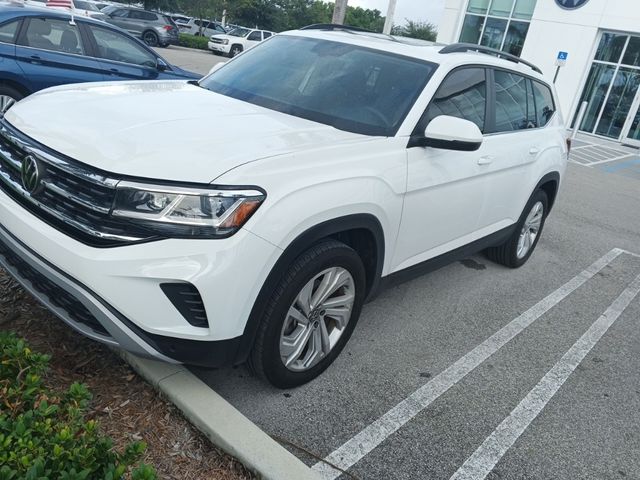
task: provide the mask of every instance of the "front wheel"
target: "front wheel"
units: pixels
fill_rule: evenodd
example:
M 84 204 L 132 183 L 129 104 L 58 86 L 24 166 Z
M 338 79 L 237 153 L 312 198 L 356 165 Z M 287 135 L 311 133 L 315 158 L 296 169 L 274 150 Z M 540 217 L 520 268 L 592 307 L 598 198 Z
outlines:
M 232 58 L 240 54 L 243 50 L 241 46 L 239 45 L 233 45 L 230 50 L 229 55 L 230 58 Z
M 0 85 L 0 113 L 4 113 L 14 104 L 18 101 L 25 97 L 21 92 L 20 92 L 11 87 L 4 85 Z
M 321 374 L 337 357 L 352 334 L 360 314 L 365 295 L 365 271 L 361 260 L 357 253 L 345 244 L 329 239 L 309 249 L 295 260 L 275 290 L 264 312 L 254 346 L 248 363 L 257 374 L 279 388 L 291 388 L 304 384 Z
M 537 190 L 530 198 L 512 234 L 508 240 L 501 245 L 487 249 L 486 254 L 489 259 L 503 265 L 513 268 L 517 268 L 523 265 L 530 257 L 538 243 L 548 212 L 548 198 L 546 193 L 542 190 Z

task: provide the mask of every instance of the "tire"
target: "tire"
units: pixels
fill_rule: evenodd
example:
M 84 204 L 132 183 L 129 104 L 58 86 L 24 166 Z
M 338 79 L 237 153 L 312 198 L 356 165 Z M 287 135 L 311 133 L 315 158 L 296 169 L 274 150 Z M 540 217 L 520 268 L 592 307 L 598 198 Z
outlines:
M 0 84 L 0 112 L 3 113 L 10 108 L 13 104 L 22 99 L 25 95 L 19 91 L 7 85 Z
M 160 41 L 158 36 L 155 32 L 151 31 L 147 31 L 142 34 L 142 39 L 144 43 L 151 47 L 155 47 L 159 46 Z
M 548 212 L 548 198 L 546 193 L 542 190 L 537 190 L 530 198 L 512 234 L 506 242 L 501 245 L 487 249 L 486 256 L 493 261 L 511 268 L 518 268 L 526 263 L 535 249 L 542 233 Z M 535 228 L 535 238 L 531 237 L 535 225 L 539 225 Z M 530 221 L 536 219 L 539 213 L 539 223 Z M 527 243 L 530 245 L 524 251 L 523 249 Z M 525 237 L 525 228 L 529 236 Z M 534 209 L 537 209 L 535 215 L 531 217 L 534 213 Z
M 241 45 L 240 45 L 234 44 L 236 45 L 232 45 L 232 46 L 229 53 L 229 57 L 232 58 L 242 53 L 243 49 Z
M 265 309 L 248 362 L 251 369 L 260 377 L 279 388 L 292 388 L 308 382 L 322 373 L 338 356 L 351 336 L 360 315 L 365 296 L 365 271 L 361 259 L 353 249 L 338 241 L 327 240 L 312 247 L 299 256 L 292 264 L 275 289 Z M 301 300 L 309 292 L 317 293 L 324 280 L 342 286 L 326 297 L 324 301 L 306 313 Z M 337 302 L 347 302 L 351 292 L 353 299 L 351 305 L 339 307 Z M 334 317 L 328 313 L 330 309 L 343 314 Z M 304 337 L 307 341 L 295 342 L 291 339 Z M 288 356 L 281 348 L 294 352 Z M 314 295 L 310 294 L 305 297 L 313 300 Z M 331 299 L 334 305 L 325 307 Z M 338 316 L 342 318 L 343 322 L 337 321 Z

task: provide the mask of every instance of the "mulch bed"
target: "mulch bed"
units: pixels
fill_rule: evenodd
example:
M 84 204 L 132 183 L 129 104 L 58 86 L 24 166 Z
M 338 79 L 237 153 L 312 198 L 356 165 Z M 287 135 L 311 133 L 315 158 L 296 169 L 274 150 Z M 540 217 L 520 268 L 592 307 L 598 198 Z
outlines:
M 32 349 L 51 355 L 50 372 L 45 380 L 48 385 L 57 390 L 64 390 L 74 381 L 86 383 L 93 394 L 89 416 L 98 420 L 102 431 L 114 440 L 115 445 L 119 448 L 133 440 L 143 440 L 149 445 L 143 461 L 157 469 L 159 479 L 214 479 L 229 480 L 252 479 L 256 477 L 236 460 L 215 447 L 183 417 L 173 405 L 164 399 L 120 358 L 107 347 L 82 337 L 42 307 L 4 272 L 0 269 L 0 329 L 12 331 L 27 340 Z

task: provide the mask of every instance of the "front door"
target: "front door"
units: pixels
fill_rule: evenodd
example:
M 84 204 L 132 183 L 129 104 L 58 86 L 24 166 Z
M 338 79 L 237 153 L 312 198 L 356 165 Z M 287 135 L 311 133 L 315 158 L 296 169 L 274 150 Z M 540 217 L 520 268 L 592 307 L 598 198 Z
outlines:
M 492 160 L 491 146 L 485 142 L 477 152 L 464 152 L 431 148 L 415 147 L 408 149 L 408 167 L 407 190 L 401 224 L 393 266 L 394 271 L 401 270 L 476 240 L 489 185 L 484 175 Z M 486 69 L 470 67 L 456 70 L 447 77 L 437 91 L 417 129 L 423 131 L 431 120 L 440 115 L 450 115 L 473 121 L 484 131 L 487 93 Z

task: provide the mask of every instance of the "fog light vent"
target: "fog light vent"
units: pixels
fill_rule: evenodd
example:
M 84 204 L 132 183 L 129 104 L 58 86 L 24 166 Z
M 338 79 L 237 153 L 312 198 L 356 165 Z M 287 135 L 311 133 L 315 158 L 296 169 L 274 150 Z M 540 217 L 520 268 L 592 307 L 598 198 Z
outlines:
M 164 283 L 159 286 L 174 306 L 187 321 L 193 326 L 198 327 L 208 328 L 209 325 L 204 305 L 199 292 L 195 286 L 189 283 Z

